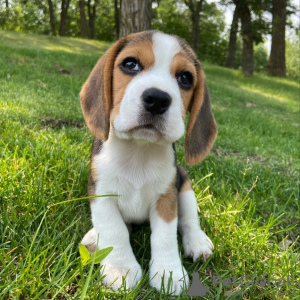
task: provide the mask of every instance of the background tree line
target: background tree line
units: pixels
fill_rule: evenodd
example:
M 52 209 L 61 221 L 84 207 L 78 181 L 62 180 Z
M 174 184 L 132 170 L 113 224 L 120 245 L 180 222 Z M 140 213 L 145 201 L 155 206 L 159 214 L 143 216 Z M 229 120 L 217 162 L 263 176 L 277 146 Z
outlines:
M 222 0 L 211 2 L 202 0 L 80 0 L 0 0 L 0 25 L 2 29 L 45 34 L 86 38 L 111 41 L 132 32 L 150 29 L 157 29 L 164 32 L 178 35 L 188 41 L 201 59 L 207 61 L 232 68 L 241 68 L 246 76 L 252 76 L 254 71 L 266 70 L 270 75 L 279 76 L 285 76 L 287 71 L 290 76 L 299 76 L 299 57 L 295 51 L 299 45 L 299 31 L 297 30 L 293 39 L 287 39 L 285 35 L 287 25 L 291 27 L 290 17 L 295 11 L 289 0 Z M 229 32 L 226 28 L 224 10 L 229 5 L 234 9 L 232 22 Z M 269 58 L 263 43 L 267 34 L 272 34 L 271 50 Z M 272 16 L 272 21 L 266 18 L 266 11 Z

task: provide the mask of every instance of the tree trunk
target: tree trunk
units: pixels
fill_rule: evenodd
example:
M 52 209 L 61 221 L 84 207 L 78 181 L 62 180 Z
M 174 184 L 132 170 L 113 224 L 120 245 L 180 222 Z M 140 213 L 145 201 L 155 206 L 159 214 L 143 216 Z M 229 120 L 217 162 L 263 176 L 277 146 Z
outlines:
M 92 6 L 91 4 L 91 0 L 88 0 L 88 8 L 89 24 L 89 28 L 90 38 L 93 39 L 95 38 L 95 24 L 96 12 L 96 8 L 99 2 L 99 0 L 94 0 L 94 4 Z
M 272 15 L 273 13 L 272 22 L 272 42 L 270 55 L 268 64 L 267 69 L 269 75 L 276 76 L 286 76 L 285 52 L 285 36 L 286 14 L 286 7 L 287 3 L 286 0 L 273 0 Z
M 131 33 L 147 30 L 151 29 L 152 9 L 152 0 L 121 0 L 120 13 L 121 14 L 120 21 L 120 26 L 119 37 L 125 36 Z
M 116 35 L 117 39 L 119 37 L 120 29 L 120 7 L 118 1 L 119 0 L 114 0 L 114 6 L 115 12 L 114 10 L 115 20 L 115 25 Z
M 5 24 L 9 19 L 9 0 L 5 0 L 5 16 L 4 18 L 0 18 L 0 26 L 4 26 Z
M 252 76 L 254 71 L 254 61 L 253 38 L 253 33 L 252 28 L 251 13 L 246 1 L 244 0 L 235 0 L 234 3 L 235 3 L 238 10 L 238 15 L 240 16 L 241 22 L 241 28 L 243 44 L 243 53 L 242 70 L 245 76 Z
M 229 42 L 227 55 L 226 62 L 226 66 L 229 68 L 234 68 L 235 58 L 236 47 L 238 27 L 238 23 L 239 19 L 238 10 L 239 9 L 235 8 L 233 16 L 233 18 L 231 26 Z
M 68 7 L 69 9 L 70 0 L 62 0 L 61 7 L 61 15 L 60 24 L 59 35 L 61 36 L 65 36 L 66 34 L 66 25 L 68 14 Z
M 50 19 L 51 35 L 54 35 L 55 37 L 56 33 L 55 24 L 55 20 L 53 6 L 52 0 L 48 0 L 49 12 Z
M 6 17 L 7 16 L 8 18 L 9 12 L 9 0 L 5 0 Z
M 193 0 L 185 0 L 185 4 L 188 6 L 191 13 L 192 25 L 191 42 L 191 46 L 198 56 L 199 46 L 199 26 L 200 14 L 204 0 L 196 1 L 196 3 L 195 4 Z
M 88 30 L 86 17 L 85 12 L 85 1 L 83 0 L 79 0 L 80 19 L 80 25 L 81 37 L 87 39 L 88 37 Z

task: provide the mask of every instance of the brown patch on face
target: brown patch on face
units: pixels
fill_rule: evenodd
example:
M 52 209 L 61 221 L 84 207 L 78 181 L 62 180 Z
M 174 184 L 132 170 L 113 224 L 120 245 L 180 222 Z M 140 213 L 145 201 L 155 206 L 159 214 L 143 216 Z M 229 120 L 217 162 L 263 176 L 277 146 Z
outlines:
M 190 190 L 192 190 L 192 186 L 187 172 L 186 171 L 182 166 L 178 166 L 178 171 L 180 174 L 182 181 L 181 188 L 180 186 L 179 193 L 182 192 Z
M 178 201 L 178 196 L 177 191 L 175 185 L 175 178 L 174 178 L 165 194 L 161 195 L 157 202 L 156 207 L 158 214 L 165 222 L 169 223 L 177 217 Z
M 143 69 L 141 73 L 150 69 L 154 65 L 155 59 L 152 47 L 152 40 L 143 40 L 139 43 L 135 40 L 126 46 L 118 56 L 116 60 L 114 65 L 113 78 L 113 109 L 111 113 L 111 123 L 119 113 L 122 99 L 123 99 L 126 88 L 130 82 L 135 76 L 128 75 L 123 73 L 119 67 L 125 58 L 132 57 L 139 61 Z M 138 76 L 139 74 L 135 75 Z
M 189 71 L 193 76 L 193 86 L 188 90 L 180 89 L 181 97 L 182 99 L 185 112 L 184 117 L 188 110 L 193 94 L 195 85 L 197 81 L 197 74 L 195 66 L 193 61 L 187 54 L 184 50 L 179 51 L 174 57 L 170 66 L 170 73 L 175 79 L 178 74 L 179 74 L 184 71 Z

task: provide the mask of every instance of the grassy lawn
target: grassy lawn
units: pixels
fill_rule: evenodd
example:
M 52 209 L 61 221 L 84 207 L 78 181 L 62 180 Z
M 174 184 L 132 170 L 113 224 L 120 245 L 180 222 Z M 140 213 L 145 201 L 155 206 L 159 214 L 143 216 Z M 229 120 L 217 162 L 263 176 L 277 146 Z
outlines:
M 88 200 L 72 201 L 56 205 L 61 202 L 86 196 L 89 167 L 89 154 L 92 137 L 85 126 L 79 103 L 78 96 L 81 86 L 97 60 L 109 45 L 103 42 L 33 35 L 0 31 L 0 280 L 0 299 L 79 299 L 85 295 L 90 299 L 169 299 L 148 286 L 148 275 L 150 255 L 150 233 L 149 224 L 134 228 L 131 240 L 133 250 L 146 275 L 137 287 L 128 292 L 114 292 L 101 285 L 99 267 L 93 266 L 89 277 L 90 265 L 81 267 L 78 248 L 81 238 L 91 228 L 90 213 Z M 193 263 L 190 258 L 182 257 L 183 263 L 189 274 L 198 272 L 203 285 L 210 287 L 204 299 L 300 299 L 300 253 L 299 144 L 299 83 L 288 79 L 271 78 L 257 73 L 253 78 L 245 78 L 240 71 L 226 69 L 215 65 L 203 64 L 211 94 L 213 110 L 218 124 L 219 132 L 213 151 L 201 164 L 187 168 L 193 183 L 198 200 L 201 225 L 216 247 L 210 261 Z M 264 276 L 267 280 L 265 287 L 258 284 L 247 286 L 228 284 L 213 284 L 213 276 L 228 278 L 247 276 L 257 278 Z M 268 282 L 268 275 L 272 278 L 297 279 L 297 287 L 282 281 L 273 288 Z M 184 166 L 183 139 L 178 142 L 178 162 Z M 179 237 L 180 250 L 182 245 Z

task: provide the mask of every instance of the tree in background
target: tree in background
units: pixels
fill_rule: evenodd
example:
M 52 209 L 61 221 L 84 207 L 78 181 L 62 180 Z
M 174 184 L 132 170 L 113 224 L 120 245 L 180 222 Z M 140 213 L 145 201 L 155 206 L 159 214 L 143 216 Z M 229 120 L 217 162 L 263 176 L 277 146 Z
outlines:
M 99 2 L 99 0 L 94 0 L 92 4 L 91 1 L 92 0 L 88 0 L 87 5 L 88 9 L 89 23 L 89 38 L 94 39 L 95 39 L 95 26 L 96 12 L 96 8 Z
M 243 42 L 243 56 L 242 69 L 243 73 L 247 76 L 252 76 L 254 71 L 254 62 L 253 33 L 251 16 L 251 12 L 247 0 L 233 0 L 234 4 L 236 5 L 237 13 L 239 17 L 241 20 L 241 30 Z
M 192 23 L 192 29 L 190 41 L 191 46 L 197 54 L 199 50 L 199 25 L 200 15 L 204 1 L 205 0 L 184 0 L 185 4 L 186 4 L 190 11 Z
M 225 64 L 225 59 L 227 43 L 227 39 L 225 29 L 224 13 L 218 9 L 216 3 L 210 3 L 204 2 L 199 25 L 199 48 L 197 53 L 200 59 L 223 65 Z M 161 1 L 154 1 L 154 4 L 152 24 L 153 28 L 169 34 L 174 34 L 179 36 L 187 41 L 191 39 L 192 25 L 191 15 L 189 9 L 183 1 L 173 0 L 163 0 Z
M 7 20 L 9 20 L 10 16 L 9 4 L 9 0 L 5 0 L 4 6 L 0 1 L 0 26 L 3 28 L 5 25 Z M 2 11 L 1 9 L 2 7 Z
M 61 0 L 61 7 L 60 22 L 59 35 L 61 36 L 65 36 L 66 34 L 66 26 L 68 15 L 68 11 L 70 3 L 70 0 Z
M 152 25 L 153 29 L 162 31 L 168 34 L 174 34 L 179 36 L 187 41 L 190 39 L 191 31 L 191 20 L 189 11 L 186 6 L 183 2 L 179 6 L 177 0 L 171 0 L 167 1 L 161 0 L 163 1 L 155 1 L 154 9 L 153 10 Z
M 5 0 L 5 4 L 6 16 L 8 19 L 9 15 L 9 0 Z
M 4 30 L 11 30 L 42 34 L 46 34 L 77 37 L 81 36 L 80 19 L 79 0 L 51 0 L 52 7 L 51 20 L 50 19 L 49 0 L 0 0 L 0 28 Z M 101 0 L 101 6 L 96 4 L 100 3 L 99 0 L 83 0 L 82 5 L 86 21 L 87 35 L 91 34 L 96 39 L 111 41 L 115 38 L 114 33 L 114 9 L 113 0 Z M 7 19 L 5 5 L 4 1 L 7 1 L 9 9 L 8 8 L 9 16 Z M 89 3 L 90 5 L 90 15 L 89 12 Z
M 221 65 L 225 65 L 226 52 L 227 48 L 227 43 L 228 37 L 226 31 L 225 17 L 223 12 L 219 10 L 215 2 L 207 3 L 209 2 L 204 2 L 199 25 L 199 49 L 197 53 L 200 59 L 204 60 Z
M 48 0 L 49 11 L 50 23 L 51 30 L 51 34 L 55 36 L 56 34 L 55 22 L 55 18 L 53 6 L 52 0 Z
M 276 76 L 286 76 L 285 53 L 285 36 L 286 16 L 287 0 L 273 0 L 272 9 L 272 39 L 271 50 L 268 64 L 267 69 L 269 75 Z
M 234 68 L 235 66 L 235 57 L 237 46 L 237 36 L 239 24 L 239 20 L 240 18 L 239 16 L 237 7 L 235 7 L 233 15 L 232 23 L 231 24 L 229 41 L 228 45 L 228 49 L 226 57 L 226 67 L 230 68 Z
M 114 0 L 114 11 L 115 23 L 116 37 L 118 38 L 120 34 L 120 4 L 118 0 Z
M 90 0 L 0 0 L 0 28 L 6 30 L 13 30 L 25 32 L 66 36 L 92 38 L 100 40 L 113 41 L 116 37 L 132 32 L 154 28 L 170 34 L 175 34 L 190 42 L 201 60 L 237 68 L 243 67 L 244 74 L 249 75 L 253 74 L 253 64 L 255 70 L 265 70 L 266 60 L 266 50 L 261 44 L 264 40 L 265 35 L 271 32 L 271 22 L 265 18 L 264 11 L 272 12 L 272 1 L 279 3 L 286 2 L 286 26 L 290 26 L 288 15 L 296 12 L 296 8 L 290 5 L 291 0 L 220 0 L 216 1 L 186 0 Z M 274 11 L 273 20 L 273 39 L 272 48 L 268 71 L 270 73 L 276 57 L 278 60 L 280 49 L 285 49 L 284 42 L 285 37 L 281 38 L 280 47 L 276 34 L 279 30 L 275 30 L 278 22 L 281 18 L 275 16 Z M 215 3 L 222 3 L 226 9 L 229 5 L 234 5 L 235 9 L 230 35 L 226 30 L 224 12 Z M 293 43 L 289 43 L 289 58 L 287 55 L 287 76 L 296 76 L 297 64 L 291 63 L 296 55 L 290 55 Z M 240 12 L 243 5 L 248 18 L 241 17 Z M 198 12 L 198 22 L 196 16 L 191 16 Z M 197 29 L 199 33 L 194 37 Z M 275 11 L 282 13 L 281 9 Z M 122 35 L 120 29 L 124 30 Z M 279 31 L 284 34 L 284 30 Z
M 290 33 L 286 40 L 286 63 L 287 75 L 296 79 L 300 82 L 300 67 L 299 69 L 300 63 L 300 57 L 299 53 L 300 45 L 300 31 L 296 32 L 298 33 Z
M 221 0 L 221 3 L 226 6 L 233 3 L 235 6 L 230 32 L 227 55 L 226 58 L 226 67 L 232 68 L 236 65 L 235 60 L 235 55 L 237 47 L 237 35 L 239 28 L 239 20 L 241 23 L 241 32 L 243 44 L 242 67 L 243 73 L 247 76 L 252 76 L 254 69 L 254 47 L 253 43 L 258 44 L 263 42 L 263 38 L 269 31 L 269 25 L 267 20 L 263 18 L 263 13 L 269 10 L 271 2 L 271 0 Z
M 80 0 L 78 1 L 80 16 L 80 29 L 81 37 L 87 39 L 88 37 L 88 29 L 86 16 L 85 11 L 85 2 L 84 0 Z
M 121 0 L 120 5 L 120 22 L 119 37 L 125 36 L 131 33 L 147 30 L 151 29 L 152 9 L 152 0 L 142 0 L 144 1 L 136 0 Z
M 2 29 L 9 30 L 14 30 L 28 32 L 33 33 L 40 29 L 45 30 L 43 29 L 47 28 L 47 34 L 51 33 L 50 27 L 50 23 L 48 2 L 45 0 L 41 1 L 37 0 L 30 0 L 32 1 L 24 0 L 5 0 L 5 6 L 0 5 L 0 22 Z M 8 5 L 8 9 L 5 8 L 6 4 Z M 52 6 L 55 8 L 55 5 Z

